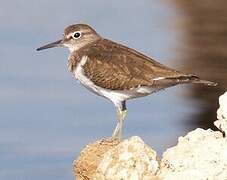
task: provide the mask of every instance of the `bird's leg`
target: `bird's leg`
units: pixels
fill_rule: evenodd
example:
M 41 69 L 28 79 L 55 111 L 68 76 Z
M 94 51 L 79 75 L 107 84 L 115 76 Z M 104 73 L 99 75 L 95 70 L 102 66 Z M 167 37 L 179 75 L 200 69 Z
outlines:
M 121 104 L 121 106 L 118 106 L 117 109 L 117 121 L 118 119 L 117 126 L 115 128 L 114 133 L 113 131 L 112 137 L 115 138 L 121 139 L 122 138 L 123 124 L 125 118 L 127 114 L 127 111 L 125 102 L 124 100 Z

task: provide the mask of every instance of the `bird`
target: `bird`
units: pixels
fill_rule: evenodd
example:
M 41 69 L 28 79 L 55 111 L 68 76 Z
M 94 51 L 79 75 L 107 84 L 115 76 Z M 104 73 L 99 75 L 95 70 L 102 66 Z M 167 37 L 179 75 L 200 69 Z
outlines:
M 195 75 L 186 73 L 170 68 L 141 53 L 136 50 L 121 44 L 105 38 L 100 35 L 90 26 L 86 24 L 72 24 L 64 29 L 63 37 L 59 40 L 55 42 L 47 44 L 37 49 L 37 51 L 55 47 L 64 47 L 68 48 L 70 53 L 68 59 L 68 69 L 79 82 L 90 91 L 111 101 L 116 108 L 117 116 L 117 124 L 112 134 L 112 138 L 122 139 L 123 124 L 127 114 L 126 101 L 132 99 L 146 96 L 166 88 L 180 84 L 186 84 L 190 83 L 195 84 L 201 84 L 211 86 L 216 86 L 217 83 L 201 79 Z

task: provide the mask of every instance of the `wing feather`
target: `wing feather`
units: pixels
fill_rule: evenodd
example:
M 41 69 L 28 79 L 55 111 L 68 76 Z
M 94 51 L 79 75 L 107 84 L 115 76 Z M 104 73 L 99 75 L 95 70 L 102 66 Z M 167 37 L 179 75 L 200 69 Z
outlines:
M 121 90 L 134 88 L 140 86 L 150 86 L 159 88 L 165 86 L 171 85 L 178 82 L 177 77 L 184 75 L 184 74 L 169 68 L 140 53 L 134 50 L 108 40 L 102 39 L 92 45 L 83 49 L 79 52 L 81 57 L 85 55 L 89 58 L 84 66 L 84 72 L 86 76 L 98 86 L 108 89 L 115 90 Z M 168 81 L 156 80 L 161 77 L 169 77 Z

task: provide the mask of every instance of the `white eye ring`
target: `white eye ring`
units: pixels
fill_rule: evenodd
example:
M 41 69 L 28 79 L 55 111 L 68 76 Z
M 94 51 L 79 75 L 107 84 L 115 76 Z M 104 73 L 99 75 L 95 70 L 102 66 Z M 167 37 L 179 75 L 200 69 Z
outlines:
M 77 31 L 73 33 L 72 36 L 74 39 L 77 39 L 81 37 L 81 32 L 79 31 Z

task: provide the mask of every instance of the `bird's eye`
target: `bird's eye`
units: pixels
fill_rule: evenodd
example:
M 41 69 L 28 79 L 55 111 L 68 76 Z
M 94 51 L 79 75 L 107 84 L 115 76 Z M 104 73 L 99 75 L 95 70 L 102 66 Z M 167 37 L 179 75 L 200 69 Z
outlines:
M 73 34 L 73 38 L 76 39 L 80 38 L 81 34 L 80 32 L 76 32 Z

